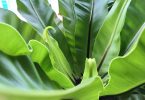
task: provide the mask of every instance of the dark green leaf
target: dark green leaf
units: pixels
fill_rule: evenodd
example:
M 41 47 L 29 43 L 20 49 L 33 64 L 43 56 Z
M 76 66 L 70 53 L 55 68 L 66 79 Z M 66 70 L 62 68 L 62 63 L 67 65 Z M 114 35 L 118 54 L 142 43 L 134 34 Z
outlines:
M 145 85 L 141 85 L 141 86 L 134 88 L 131 90 L 122 94 L 115 96 L 119 99 L 117 100 L 144 100 L 145 98 Z
M 95 37 L 100 27 L 101 26 L 105 16 L 107 13 L 107 0 L 68 0 L 59 0 L 59 3 L 60 13 L 63 17 L 63 25 L 65 29 L 65 35 L 67 39 L 67 41 L 70 47 L 71 53 L 73 55 L 73 59 L 75 64 L 76 71 L 80 72 L 82 73 L 83 71 L 86 57 L 91 57 L 91 52 L 92 50 Z
M 35 39 L 41 41 L 42 41 L 40 34 L 32 28 L 32 26 L 25 22 L 21 20 L 16 16 L 18 15 L 16 15 L 12 12 L 8 10 L 2 9 L 0 9 L 0 22 L 6 23 L 12 26 L 18 30 L 21 35 L 25 40 L 27 42 L 31 39 Z
M 138 39 L 138 34 L 136 35 L 137 32 L 141 26 L 145 21 L 145 7 L 143 2 L 145 2 L 145 0 L 132 0 L 132 1 L 128 9 L 125 22 L 125 25 L 121 33 L 121 50 L 120 55 L 124 55 L 128 50 L 133 43 L 130 43 L 132 40 L 135 35 L 135 41 L 137 37 Z
M 17 0 L 18 10 L 23 17 L 31 24 L 35 27 L 35 29 L 41 33 L 43 33 L 43 30 L 48 26 L 53 26 L 55 28 L 56 32 L 52 32 L 52 31 L 50 32 L 53 38 L 58 41 L 59 46 L 67 59 L 70 64 L 72 69 L 73 69 L 74 74 L 76 74 L 75 67 L 74 69 L 73 63 L 73 59 L 71 55 L 70 54 L 69 46 L 68 45 L 63 33 L 62 24 L 62 23 L 57 17 L 55 13 L 52 9 L 50 5 L 47 0 Z

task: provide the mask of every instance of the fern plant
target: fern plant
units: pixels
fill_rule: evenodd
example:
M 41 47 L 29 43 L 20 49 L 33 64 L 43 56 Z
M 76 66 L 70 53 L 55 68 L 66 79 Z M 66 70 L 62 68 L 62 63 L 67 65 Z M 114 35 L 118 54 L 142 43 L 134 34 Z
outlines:
M 144 25 L 145 17 L 145 7 L 143 3 L 144 0 L 58 0 L 59 4 L 59 10 L 60 14 L 63 18 L 63 20 L 58 19 L 47 0 L 17 0 L 18 11 L 26 20 L 26 22 L 21 20 L 11 11 L 0 9 L 0 82 L 0 100 L 144 100 L 145 66 L 145 54 L 144 50 L 145 44 L 145 23 Z

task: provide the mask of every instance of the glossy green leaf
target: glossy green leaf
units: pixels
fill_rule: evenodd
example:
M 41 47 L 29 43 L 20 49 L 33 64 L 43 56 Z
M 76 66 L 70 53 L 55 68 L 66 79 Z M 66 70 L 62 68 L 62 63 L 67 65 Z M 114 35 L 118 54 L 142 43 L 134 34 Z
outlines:
M 18 88 L 22 90 L 49 90 L 60 89 L 60 86 L 56 84 L 57 83 L 51 81 L 47 78 L 46 77 L 44 81 L 42 77 L 42 76 L 35 67 L 28 56 L 23 56 L 21 55 L 13 57 L 14 56 L 10 56 L 1 52 L 0 53 L 0 81 L 0 85 L 4 85 L 5 87 L 9 87 Z M 2 89 L 1 87 L 0 90 Z M 40 77 L 41 75 L 41 79 Z M 43 76 L 44 78 L 44 75 Z
M 29 53 L 29 49 L 23 38 L 21 37 L 18 31 L 9 25 L 8 24 L 0 23 L 0 50 L 4 51 L 3 52 L 8 54 L 11 55 L 15 56 L 20 55 L 27 54 Z M 9 40 L 10 38 L 11 40 L 11 41 Z
M 61 65 L 58 66 L 54 64 L 54 61 L 52 61 L 52 57 L 50 60 L 49 56 L 51 52 L 51 49 L 53 49 L 55 52 L 54 48 L 49 48 L 47 50 L 47 47 L 39 42 L 35 40 L 31 40 L 29 43 L 30 45 L 33 49 L 32 54 L 31 52 L 31 57 L 34 63 L 35 62 L 39 63 L 39 64 L 43 70 L 51 80 L 56 81 L 61 87 L 66 88 L 70 88 L 74 86 L 72 82 L 71 81 L 68 76 L 67 77 L 65 72 L 62 73 L 62 70 L 63 66 L 61 69 L 58 67 L 61 67 Z M 55 59 L 55 63 L 59 63 L 56 61 Z M 59 56 L 58 54 L 57 56 Z
M 144 66 L 145 52 L 144 53 L 145 42 L 144 37 L 145 39 L 145 23 L 140 30 L 139 29 L 140 34 L 139 38 L 131 48 L 132 48 L 128 54 L 122 57 L 118 57 L 112 61 L 111 66 L 109 72 L 110 76 L 110 80 L 108 85 L 105 87 L 105 91 L 101 94 L 104 95 L 108 95 L 119 94 L 127 91 L 144 83 L 145 83 L 145 70 Z M 136 59 L 133 59 L 134 58 Z
M 12 12 L 11 11 L 0 8 L 0 22 L 9 24 L 10 25 L 17 29 L 21 35 L 25 40 L 27 42 L 31 39 L 35 39 L 41 41 L 42 41 L 42 39 L 39 33 L 32 28 L 32 26 L 25 22 L 21 20 L 16 16 L 18 15 L 16 15 Z
M 43 82 L 43 77 L 41 80 L 40 76 L 43 74 L 38 73 L 36 68 L 29 57 L 28 54 L 30 54 L 30 51 L 26 43 L 17 30 L 10 26 L 6 24 L 2 23 L 0 23 L 0 70 L 0 84 L 2 85 L 15 87 L 23 89 L 23 90 L 28 89 L 35 89 L 39 90 L 44 89 L 54 89 L 58 87 L 59 89 L 59 85 L 55 85 L 57 84 L 49 80 L 49 85 L 48 83 L 43 83 L 46 82 L 48 82 L 48 81 L 47 77 L 44 82 Z
M 42 1 L 38 0 L 17 0 L 18 8 L 18 9 L 20 12 L 24 17 L 25 19 L 26 17 L 26 21 L 27 19 L 29 23 L 30 22 L 40 33 L 44 31 L 42 30 L 47 26 L 53 24 L 51 23 L 55 23 L 55 22 L 51 20 L 54 19 L 55 15 L 55 14 L 50 5 L 46 0 L 40 0 Z
M 86 82 L 87 83 L 81 84 L 71 89 L 65 90 L 53 91 L 47 92 L 49 91 L 41 91 L 43 90 L 36 91 L 32 90 L 26 91 L 28 90 L 23 91 L 15 88 L 9 87 L 5 87 L 1 85 L 0 86 L 1 90 L 0 88 L 0 96 L 1 94 L 0 98 L 2 99 L 11 100 L 89 100 L 87 99 L 92 100 L 99 100 L 99 94 L 102 90 L 103 89 L 101 80 L 99 79 L 101 78 L 96 77 L 95 78 L 91 78 Z M 12 91 L 15 90 L 15 92 Z M 88 93 L 89 90 L 89 95 Z
M 145 44 L 145 23 L 138 32 L 138 30 L 142 23 L 144 23 L 144 10 L 143 1 L 139 0 L 59 0 L 59 9 L 63 19 L 62 21 L 59 20 L 47 0 L 17 0 L 18 9 L 21 14 L 28 22 L 21 21 L 15 14 L 7 10 L 0 9 L 0 22 L 5 22 L 0 24 L 0 100 L 77 100 L 127 100 L 134 99 L 132 100 L 144 99 L 145 90 L 144 87 L 145 81 L 144 76 L 145 70 L 144 65 L 145 54 L 144 50 Z M 121 34 L 121 50 L 120 47 L 120 32 Z M 116 57 L 119 55 L 125 55 L 122 57 Z M 53 26 L 54 28 L 57 31 L 53 31 Z M 126 17 L 126 11 L 127 13 L 127 20 Z M 123 27 L 125 21 L 125 26 Z M 34 40 L 29 40 L 33 38 Z
M 25 55 L 30 54 L 30 51 L 27 45 L 23 39 L 20 35 L 15 29 L 10 26 L 6 24 L 0 24 L 0 28 L 3 28 L 0 31 L 0 36 L 1 34 L 0 41 L 0 50 L 1 50 L 7 54 L 14 56 L 23 55 Z M 73 85 L 71 81 L 71 80 L 64 75 L 58 71 L 54 69 L 55 70 L 50 70 L 48 73 L 49 78 L 56 81 L 60 84 L 64 86 L 64 88 L 69 87 L 73 87 Z M 38 44 L 32 44 L 32 52 L 33 50 L 32 54 L 33 60 L 35 59 L 38 60 L 36 59 L 40 60 L 42 59 L 47 55 L 43 55 L 47 52 L 48 53 L 47 49 L 43 47 L 44 46 L 40 43 Z M 66 68 L 65 71 L 61 68 L 65 68 L 67 66 L 69 68 L 65 63 L 57 64 L 55 66 L 54 62 L 56 59 L 53 59 L 54 57 L 51 58 L 53 65 L 54 66 L 59 70 L 63 72 L 65 75 Z M 36 54 L 34 51 L 37 50 L 37 48 L 40 48 L 39 50 L 41 50 L 41 48 L 41 47 L 45 49 L 44 54 L 42 54 L 41 55 L 42 57 L 36 55 L 40 55 L 39 53 L 40 51 L 36 51 Z M 51 47 L 50 45 L 50 50 L 53 55 L 55 53 L 52 53 L 52 51 L 53 49 L 56 54 L 58 54 L 59 54 L 55 48 L 56 45 L 55 44 L 53 48 L 51 48 L 52 46 Z M 44 66 L 43 70 L 45 70 L 51 68 L 51 65 L 49 68 L 49 64 L 47 67 Z M 35 45 L 39 45 L 36 49 L 36 47 L 33 46 Z M 60 59 L 63 58 L 65 57 L 62 57 L 59 59 L 66 61 L 64 59 Z M 58 60 L 57 60 L 56 63 L 57 63 L 61 62 L 60 61 Z M 7 39 L 11 40 L 7 43 Z M 62 67 L 62 64 L 63 64 L 64 67 Z M 3 44 L 7 44 L 6 46 Z M 48 56 L 47 59 L 48 60 L 49 60 Z M 48 65 L 49 63 L 49 62 L 47 63 Z M 71 74 L 72 73 L 68 74 L 71 75 Z M 12 39 L 10 38 L 13 37 Z M 47 34 L 46 32 L 45 34 Z M 43 53 L 43 51 L 41 52 Z M 54 56 L 56 57 L 56 55 Z M 57 61 L 59 61 L 60 62 L 58 62 Z M 67 61 L 66 63 L 68 63 Z M 8 34 L 5 34 L 6 33 Z M 34 55 L 33 53 L 34 52 Z M 57 55 L 58 56 L 60 55 Z
M 20 56 L 22 55 L 26 55 L 25 50 L 20 50 L 23 48 L 17 48 L 17 51 L 23 51 L 23 54 L 20 53 L 7 51 L 6 53 L 11 55 L 15 55 L 17 54 L 17 56 L 13 57 L 2 53 L 0 59 L 1 70 L 0 77 L 0 99 L 15 100 L 44 100 L 51 99 L 55 100 L 68 99 L 79 99 L 79 100 L 98 99 L 99 97 L 99 93 L 102 91 L 103 87 L 101 80 L 97 77 L 95 77 L 88 79 L 88 81 L 73 88 L 72 89 L 55 91 L 47 91 L 51 89 L 59 88 L 59 86 L 55 85 L 56 84 L 50 81 L 49 80 L 49 84 L 43 82 L 38 73 L 38 71 L 28 56 Z M 5 41 L 8 39 L 10 43 L 13 43 L 12 45 L 15 46 L 22 43 L 21 47 L 22 46 L 28 49 L 27 51 L 30 53 L 30 51 L 26 43 L 17 31 L 13 28 L 6 24 L 0 24 L 2 28 L 0 33 L 2 32 L 6 32 L 5 36 L 12 36 L 7 38 L 3 37 L 2 40 Z M 47 34 L 47 27 L 44 33 L 46 35 L 46 39 L 48 43 L 49 49 L 49 53 L 50 51 L 53 55 L 55 50 L 56 51 L 57 51 L 56 48 L 60 50 L 56 41 Z M 11 46 L 7 45 L 4 47 L 9 47 L 10 50 L 15 50 L 15 48 Z M 58 54 L 57 56 L 61 55 L 62 60 L 66 60 L 65 59 L 60 51 L 59 53 L 61 54 L 55 53 Z M 1 43 L 0 48 L 3 52 L 6 50 L 4 49 L 3 48 L 4 44 L 2 45 Z M 31 47 L 32 47 L 36 46 L 35 45 L 33 40 L 33 44 L 31 40 L 30 44 L 32 43 Z M 87 93 L 89 89 L 94 89 L 90 92 L 89 96 Z M 13 38 L 10 38 L 12 37 L 16 38 L 14 42 L 13 42 Z M 42 49 L 43 50 L 42 44 L 40 42 Z M 31 51 L 35 49 L 33 47 Z M 56 55 L 52 57 L 56 58 Z M 82 96 L 85 94 L 86 94 L 88 95 Z M 53 49 L 51 48 L 49 47 L 53 47 Z M 37 58 L 33 59 L 36 60 Z M 7 30 L 4 29 L 8 28 L 7 29 Z M 25 45 L 23 45 L 24 42 Z M 96 87 L 95 89 L 93 88 Z
M 48 26 L 48 28 L 47 26 L 43 33 L 43 37 L 46 43 L 46 47 L 47 46 L 49 51 L 49 55 L 51 60 L 52 65 L 56 68 L 63 73 L 67 75 L 73 80 L 73 75 L 72 77 L 73 74 L 69 64 L 67 60 L 59 47 L 59 46 L 56 40 L 49 35 L 48 30 L 51 29 L 55 31 L 53 28 L 53 27 Z
M 77 71 L 82 73 L 84 69 L 86 56 L 87 57 L 91 57 L 91 53 L 95 37 L 100 27 L 101 26 L 105 16 L 107 13 L 107 0 L 68 0 L 59 0 L 59 7 L 60 13 L 63 17 L 63 25 L 65 29 L 65 35 L 67 39 L 67 41 L 70 47 L 71 53 L 73 56 L 74 64 L 75 62 L 74 66 L 76 70 Z
M 110 62 L 114 57 L 118 56 L 120 49 L 120 33 L 124 24 L 124 22 L 126 14 L 127 9 L 131 1 L 132 0 L 116 0 L 108 15 L 107 16 L 105 21 L 104 22 L 104 23 L 99 31 L 99 32 L 95 40 L 93 52 L 93 57 L 95 57 L 97 65 L 98 71 L 99 69 L 99 73 L 103 78 L 108 71 L 109 66 Z
M 3 64 L 5 66 L 0 66 L 1 70 L 0 85 L 0 99 L 3 100 L 3 99 L 10 100 L 49 100 L 47 99 L 53 100 L 72 99 L 86 100 L 90 99 L 91 100 L 98 99 L 100 91 L 102 91 L 102 85 L 101 81 L 98 77 L 87 79 L 89 80 L 85 83 L 77 86 L 71 89 L 67 90 L 52 91 L 48 91 L 49 88 L 49 90 L 53 87 L 49 85 L 51 82 L 45 86 L 43 85 L 42 84 L 36 72 L 36 70 L 33 64 L 29 62 L 28 58 L 23 56 L 15 57 L 11 57 L 3 55 L 3 56 L 1 55 L 0 63 L 1 65 Z M 90 94 L 88 94 L 89 89 L 91 89 Z M 2 63 L 6 62 L 5 64 Z M 50 85 L 54 85 L 54 82 L 53 84 Z M 45 87 L 48 86 L 47 88 Z M 93 88 L 96 87 L 95 89 Z M 11 63 L 12 61 L 12 65 Z M 11 59 L 8 59 L 9 58 Z
M 55 28 L 56 32 L 51 31 L 49 32 L 52 37 L 57 40 L 60 47 L 65 56 L 70 64 L 72 69 L 75 74 L 77 74 L 73 65 L 73 59 L 71 55 L 69 54 L 72 52 L 70 52 L 68 44 L 63 33 L 62 24 L 62 23 L 57 17 L 55 13 L 52 9 L 50 5 L 47 0 L 17 0 L 18 11 L 20 12 L 20 13 L 28 22 L 29 23 L 35 27 L 35 29 L 41 33 L 43 33 L 43 30 L 48 26 L 53 26 Z
M 133 43 L 131 43 L 131 42 L 135 35 L 135 38 L 139 37 L 138 36 L 138 34 L 136 34 L 139 29 L 145 21 L 145 7 L 143 2 L 145 2 L 145 0 L 132 0 L 132 1 L 128 9 L 126 17 L 125 24 L 121 33 L 121 48 L 120 55 L 125 55 L 123 54 L 127 53 L 128 50 Z
M 92 15 L 92 19 L 90 21 L 91 25 L 90 34 L 89 33 L 90 38 L 87 40 L 89 40 L 88 44 L 89 46 L 88 47 L 89 49 L 88 53 L 89 57 L 92 57 L 92 53 L 95 40 L 96 34 L 97 36 L 99 29 L 100 31 L 100 27 L 101 27 L 103 23 L 105 18 L 106 18 L 107 14 L 108 14 L 107 3 L 108 0 L 94 0 L 93 2 Z

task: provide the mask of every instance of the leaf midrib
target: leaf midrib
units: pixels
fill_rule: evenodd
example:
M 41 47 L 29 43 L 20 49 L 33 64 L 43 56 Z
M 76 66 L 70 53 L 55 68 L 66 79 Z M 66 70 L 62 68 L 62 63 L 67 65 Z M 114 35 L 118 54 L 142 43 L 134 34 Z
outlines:
M 122 14 L 124 10 L 125 6 L 128 2 L 128 0 L 126 0 L 122 7 L 121 12 L 120 10 L 119 17 L 117 19 L 115 27 L 113 31 L 113 35 L 112 35 L 110 40 L 103 54 L 103 56 L 102 56 L 100 61 L 97 67 L 99 72 L 99 70 L 100 70 L 103 63 L 108 52 L 110 48 L 112 43 L 115 36 L 116 31 L 119 24 L 118 24 L 120 20 Z
M 30 0 L 30 5 L 31 3 L 32 8 L 34 11 L 34 12 L 36 15 L 43 28 L 47 27 L 46 26 L 45 24 L 41 19 L 41 18 L 34 5 L 32 1 Z

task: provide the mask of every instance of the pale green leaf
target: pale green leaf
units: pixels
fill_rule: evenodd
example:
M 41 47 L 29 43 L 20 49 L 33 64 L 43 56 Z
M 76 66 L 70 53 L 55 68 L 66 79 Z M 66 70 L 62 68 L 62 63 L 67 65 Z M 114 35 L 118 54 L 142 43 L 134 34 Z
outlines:
M 30 51 L 26 43 L 17 30 L 15 29 L 11 26 L 7 24 L 1 23 L 0 24 L 0 50 L 7 54 L 15 56 L 18 55 L 28 54 Z
M 51 29 L 55 31 L 53 27 L 47 26 L 49 27 L 46 27 L 43 33 L 43 37 L 46 43 L 46 45 L 49 51 L 49 55 L 51 60 L 52 65 L 56 68 L 63 73 L 67 75 L 73 80 L 73 76 L 72 76 L 73 74 L 69 64 L 67 60 L 59 47 L 58 43 L 57 42 L 54 38 L 49 35 L 48 30 Z
M 98 73 L 96 69 L 96 62 L 94 58 L 93 59 L 89 58 L 90 59 L 86 59 L 85 64 L 85 68 L 82 81 L 81 82 L 81 83 L 87 81 L 88 78 L 89 80 L 89 78 L 98 76 Z
M 61 88 L 55 83 L 50 81 L 41 71 L 38 66 L 36 67 L 31 60 L 29 56 L 26 56 L 31 53 L 31 51 L 28 47 L 26 43 L 17 30 L 10 26 L 6 24 L 2 23 L 0 23 L 0 36 L 1 34 L 0 41 L 0 51 L 1 49 L 0 56 L 0 84 L 5 84 L 3 85 L 17 87 L 24 89 L 50 89 Z M 39 68 L 39 72 L 38 70 Z M 41 75 L 41 79 L 40 77 Z M 5 53 L 2 53 L 3 52 Z
M 100 75 L 103 77 L 105 76 L 108 71 L 109 66 L 110 62 L 114 57 L 118 56 L 120 49 L 120 33 L 124 24 L 124 22 L 126 14 L 127 9 L 131 1 L 132 0 L 116 0 L 108 15 L 107 16 L 105 21 L 104 22 L 104 23 L 99 31 L 99 32 L 95 40 L 93 52 L 93 57 L 95 57 L 99 74 Z
M 61 66 L 56 66 L 54 63 L 54 61 L 52 61 L 52 58 L 49 58 L 50 53 L 53 53 L 49 51 L 52 49 L 55 51 L 54 48 L 48 48 L 47 50 L 47 47 L 39 42 L 35 40 L 31 40 L 29 43 L 29 44 L 33 49 L 32 54 L 31 52 L 31 57 L 33 61 L 38 63 L 41 67 L 43 70 L 51 80 L 56 81 L 61 87 L 66 88 L 70 88 L 74 86 L 72 82 L 71 81 L 68 76 L 67 77 L 65 72 L 62 73 L 61 71 L 63 71 L 58 68 L 60 67 L 64 68 L 60 65 Z M 55 61 L 56 64 L 57 62 L 59 60 Z M 57 54 L 56 51 L 55 53 Z M 59 56 L 58 54 L 57 57 Z
M 66 90 L 52 91 L 44 91 L 40 90 L 38 91 L 30 90 L 26 90 L 24 91 L 16 88 L 10 87 L 5 87 L 2 85 L 0 85 L 0 98 L 1 100 L 5 99 L 8 100 L 99 100 L 99 93 L 102 91 L 103 87 L 102 83 L 100 79 L 101 78 L 96 77 L 95 78 L 91 78 L 86 82 L 75 87 L 71 89 Z M 15 92 L 12 91 L 16 90 L 15 91 Z
M 145 44 L 145 24 L 144 24 L 139 31 L 140 33 L 140 37 L 135 43 L 132 47 L 132 48 L 126 55 L 122 57 L 118 57 L 112 61 L 111 66 L 109 71 L 110 79 L 109 84 L 105 87 L 105 91 L 101 94 L 104 95 L 110 95 L 119 94 L 127 91 L 144 83 L 145 83 L 145 69 L 144 65 L 145 54 L 144 50 Z

